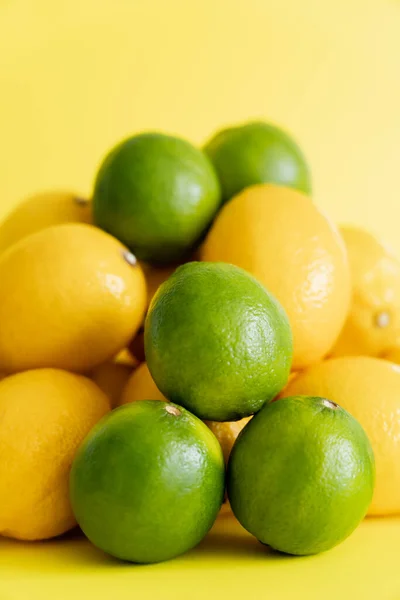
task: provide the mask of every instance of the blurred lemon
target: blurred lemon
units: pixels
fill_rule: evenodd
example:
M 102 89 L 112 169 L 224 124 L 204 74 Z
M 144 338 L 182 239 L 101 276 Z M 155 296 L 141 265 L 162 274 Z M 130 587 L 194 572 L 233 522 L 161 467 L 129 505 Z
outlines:
M 370 357 L 342 357 L 327 360 L 300 373 L 292 380 L 283 393 L 283 397 L 302 395 L 322 396 L 338 404 L 353 415 L 362 425 L 371 441 L 376 463 L 376 485 L 373 500 L 369 510 L 370 515 L 383 515 L 398 514 L 400 510 L 400 463 L 399 459 L 400 445 L 400 369 L 389 361 Z
M 129 351 L 136 362 L 140 363 L 145 362 L 144 337 L 144 327 L 141 327 L 135 336 L 129 344 Z
M 309 197 L 293 189 L 268 184 L 249 187 L 224 205 L 217 217 L 202 247 L 202 259 L 206 261 L 224 261 L 243 268 L 255 276 L 279 301 L 286 311 L 293 331 L 294 347 L 293 369 L 297 370 L 319 361 L 330 351 L 341 330 L 348 312 L 350 300 L 350 273 L 343 241 L 334 225 L 318 210 Z
M 0 225 L 0 252 L 30 234 L 54 225 L 74 222 L 91 223 L 91 206 L 88 200 L 70 192 L 56 191 L 49 191 L 28 198 L 16 206 L 13 210 Z
M 141 400 L 155 400 L 168 401 L 159 390 L 156 385 L 150 373 L 146 363 L 142 363 L 132 374 L 129 379 L 122 394 L 120 404 L 125 404 Z
M 245 417 L 237 421 L 224 422 L 206 421 L 205 422 L 217 438 L 221 446 L 226 464 L 228 463 L 229 456 L 236 439 L 243 428 L 252 417 Z
M 341 232 L 347 248 L 352 278 L 353 293 L 350 312 L 340 336 L 331 354 L 335 356 L 352 355 L 360 355 L 381 356 L 396 344 L 400 330 L 400 262 L 387 247 L 370 233 L 354 227 L 342 227 Z
M 73 371 L 86 372 L 111 358 L 128 343 L 142 322 L 146 304 L 146 288 L 143 274 L 133 255 L 117 240 L 93 226 L 81 224 L 67 224 L 48 228 L 30 236 L 9 248 L 0 258 L 0 323 L 0 369 L 11 372 L 43 367 L 55 367 Z
M 0 382 L 0 452 L 2 459 L 0 463 L 0 535 L 25 540 L 40 540 L 60 535 L 76 525 L 69 500 L 69 471 L 77 449 L 89 431 L 110 408 L 108 399 L 94 383 L 85 377 L 54 369 L 39 369 L 7 377 Z
M 382 358 L 383 358 L 394 363 L 398 365 L 400 365 L 400 343 L 395 347 L 391 348 L 388 352 L 386 352 Z
M 132 370 L 137 367 L 139 363 L 138 362 L 136 358 L 132 354 L 128 348 L 124 348 L 119 352 L 118 353 L 114 359 L 114 363 L 125 365 L 131 367 Z
M 140 262 L 146 281 L 147 286 L 148 302 L 149 306 L 154 295 L 162 283 L 168 279 L 176 269 L 178 265 L 167 266 L 163 267 L 158 267 L 150 265 L 144 262 Z
M 92 371 L 90 377 L 106 395 L 110 401 L 112 409 L 118 405 L 123 391 L 129 379 L 133 372 L 133 367 L 126 364 L 109 361 L 97 367 Z

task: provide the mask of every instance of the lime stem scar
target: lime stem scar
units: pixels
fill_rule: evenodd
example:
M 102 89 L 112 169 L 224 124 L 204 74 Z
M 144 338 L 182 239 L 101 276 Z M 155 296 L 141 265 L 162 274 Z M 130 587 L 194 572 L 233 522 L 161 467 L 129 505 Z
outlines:
M 175 416 L 179 416 L 181 415 L 181 411 L 176 407 L 175 406 L 167 405 L 165 409 L 168 413 L 173 415 Z

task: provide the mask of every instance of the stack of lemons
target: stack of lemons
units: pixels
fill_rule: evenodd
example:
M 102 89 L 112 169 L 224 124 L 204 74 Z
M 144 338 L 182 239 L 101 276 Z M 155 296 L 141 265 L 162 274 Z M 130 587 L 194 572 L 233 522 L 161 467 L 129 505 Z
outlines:
M 394 363 L 400 360 L 400 262 L 379 240 L 358 228 L 338 228 L 319 210 L 311 196 L 311 180 L 305 157 L 290 135 L 266 123 L 252 123 L 219 132 L 200 150 L 184 140 L 156 133 L 133 136 L 112 149 L 99 169 L 90 201 L 68 192 L 39 194 L 22 202 L 0 225 L 0 468 L 0 535 L 27 540 L 39 540 L 58 536 L 76 525 L 76 518 L 90 539 L 114 555 L 145 563 L 167 558 L 195 545 L 211 526 L 224 497 L 223 464 L 233 455 L 228 472 L 228 491 L 236 516 L 263 541 L 291 553 L 311 553 L 331 546 L 347 536 L 368 510 L 371 515 L 388 515 L 400 512 L 400 370 Z M 372 502 L 366 491 L 351 523 L 337 540 L 313 546 L 312 542 L 281 543 L 269 529 L 264 539 L 238 488 L 243 459 L 262 425 L 263 405 L 287 406 L 283 398 L 298 396 L 325 398 L 325 408 L 342 407 L 362 424 L 375 454 L 376 480 Z M 169 452 L 159 446 L 160 435 L 167 443 L 169 434 L 164 416 L 179 418 L 181 444 L 197 431 L 193 448 L 207 444 L 207 475 L 202 474 L 202 496 L 192 494 L 179 508 L 179 517 L 191 532 L 186 543 L 180 525 L 178 544 L 160 534 L 158 554 L 149 549 L 149 541 L 137 540 L 133 554 L 111 529 L 101 539 L 87 513 L 110 496 L 90 495 L 91 471 L 86 469 L 85 456 L 95 455 L 99 443 L 127 449 L 130 432 L 110 437 L 103 417 L 112 410 L 114 428 L 122 427 L 122 415 L 138 427 L 137 443 L 143 443 L 138 465 L 143 462 L 147 413 L 153 412 L 153 444 L 158 447 L 158 465 Z M 165 409 L 141 409 L 143 399 L 177 403 L 204 420 L 209 429 L 173 403 Z M 363 464 L 369 463 L 368 450 L 361 440 Z M 125 405 L 139 407 L 129 417 Z M 290 447 L 283 428 L 279 438 Z M 210 429 L 221 444 L 217 451 Z M 151 491 L 150 504 L 159 496 Z M 78 454 L 70 483 L 71 466 Z M 82 498 L 91 498 L 84 507 Z

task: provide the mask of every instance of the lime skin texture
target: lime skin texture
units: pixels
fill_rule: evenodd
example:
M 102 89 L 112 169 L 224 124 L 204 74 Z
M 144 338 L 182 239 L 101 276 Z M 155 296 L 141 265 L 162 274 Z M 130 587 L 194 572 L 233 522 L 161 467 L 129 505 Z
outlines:
M 365 516 L 373 495 L 375 476 L 375 466 L 372 448 L 366 434 L 360 424 L 347 412 L 329 400 L 317 397 L 295 396 L 283 399 L 266 406 L 246 425 L 235 442 L 228 465 L 227 480 L 228 497 L 234 514 L 243 526 L 263 543 L 281 552 L 296 555 L 310 555 L 329 550 L 347 538 Z
M 169 403 L 155 400 L 143 400 L 115 409 L 100 421 L 89 434 L 78 451 L 70 474 L 70 497 L 76 519 L 85 534 L 94 545 L 116 558 L 139 563 L 152 563 L 170 559 L 191 549 L 201 541 L 214 523 L 224 498 L 225 480 L 225 466 L 221 448 L 216 438 L 204 423 L 183 408 Z

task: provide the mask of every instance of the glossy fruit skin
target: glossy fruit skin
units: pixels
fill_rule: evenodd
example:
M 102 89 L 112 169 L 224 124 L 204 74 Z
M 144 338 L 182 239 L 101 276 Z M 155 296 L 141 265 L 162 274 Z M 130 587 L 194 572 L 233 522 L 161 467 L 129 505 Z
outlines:
M 283 130 L 273 125 L 262 122 L 252 122 L 223 130 L 216 134 L 205 146 L 205 150 L 216 168 L 221 184 L 224 202 L 251 185 L 263 183 L 273 183 L 297 189 L 307 194 L 311 194 L 311 176 L 306 160 L 301 150 L 294 140 Z
M 146 285 L 140 265 L 127 262 L 126 255 L 133 257 L 121 243 L 93 226 L 81 224 L 68 224 L 48 228 L 25 238 L 7 250 L 0 258 L 0 277 L 2 284 L 0 291 L 0 368 L 8 372 L 16 372 L 34 368 L 51 367 L 86 373 L 93 368 L 115 356 L 118 351 L 125 347 L 142 323 L 146 306 Z
M 260 409 L 263 404 L 273 399 L 286 383 L 289 375 L 292 357 L 292 338 L 289 324 L 284 311 L 272 295 L 250 275 L 243 270 L 229 264 L 192 262 L 182 266 L 161 286 L 153 299 L 145 321 L 145 351 L 149 370 L 158 388 L 170 400 L 184 406 L 202 419 L 217 421 L 233 421 L 252 414 Z
M 0 253 L 15 243 L 31 234 L 51 226 L 69 223 L 85 223 L 90 224 L 92 220 L 90 201 L 71 192 L 53 190 L 30 197 L 18 204 L 10 214 L 0 223 Z
M 158 133 L 144 133 L 127 139 L 115 147 L 106 157 L 97 174 L 93 195 L 93 211 L 95 224 L 113 235 L 132 250 L 139 259 L 155 264 L 173 262 L 185 257 L 203 236 L 220 206 L 220 187 L 214 168 L 205 154 L 185 140 Z
M 88 432 L 110 409 L 109 401 L 103 392 L 88 378 L 56 369 L 38 369 L 7 377 L 0 382 L 0 450 L 2 458 L 0 465 L 0 535 L 23 540 L 42 540 L 60 535 L 76 525 L 69 499 L 69 473 L 76 451 Z
M 216 437 L 221 446 L 223 452 L 225 463 L 227 464 L 229 459 L 230 453 L 235 442 L 239 434 L 252 417 L 244 417 L 243 419 L 236 421 L 219 422 L 217 421 L 205 421 L 206 424 Z
M 120 402 L 121 405 L 142 400 L 160 400 L 165 402 L 167 400 L 157 387 L 151 375 L 147 366 L 147 363 L 143 362 L 139 366 L 132 374 L 127 382 L 122 394 Z
M 183 408 L 163 402 L 153 401 L 140 401 L 118 408 L 93 429 L 81 447 L 72 467 L 70 483 L 72 504 L 77 520 L 87 537 L 98 547 L 117 558 L 140 563 L 151 563 L 170 559 L 185 552 L 198 544 L 212 526 L 222 503 L 225 483 L 224 463 L 221 449 L 215 437 L 203 423 Z
M 228 495 L 232 510 L 242 525 L 263 543 L 285 553 L 297 555 L 316 554 L 330 549 L 348 537 L 358 525 L 365 515 L 372 498 L 374 483 L 374 459 L 370 443 L 361 425 L 349 414 L 338 406 L 323 398 L 303 396 L 292 396 L 265 406 L 242 430 L 231 452 L 227 473 Z
M 90 373 L 90 377 L 99 388 L 105 393 L 109 400 L 112 408 L 114 408 L 120 404 L 121 398 L 125 388 L 134 370 L 132 366 L 125 364 L 110 361 L 98 366 Z
M 270 184 L 251 186 L 225 204 L 215 220 L 201 248 L 201 259 L 205 261 L 222 261 L 234 264 L 248 271 L 270 291 L 285 309 L 292 327 L 294 348 L 293 369 L 298 370 L 321 360 L 332 348 L 344 324 L 350 304 L 351 294 L 350 272 L 344 243 L 337 229 L 307 196 L 295 190 Z
M 349 226 L 339 228 L 345 242 L 351 271 L 352 287 L 352 299 L 350 311 L 338 340 L 331 352 L 331 356 L 356 356 L 363 355 L 380 357 L 384 355 L 399 343 L 400 335 L 400 261 L 384 243 L 368 232 L 358 228 Z
M 327 360 L 300 373 L 291 381 L 283 393 L 284 396 L 302 394 L 313 394 L 327 397 L 339 404 L 359 421 L 368 435 L 374 452 L 376 465 L 376 485 L 373 499 L 368 511 L 369 515 L 392 515 L 400 513 L 400 475 L 399 452 L 400 428 L 400 368 L 388 361 L 370 357 L 341 357 Z

